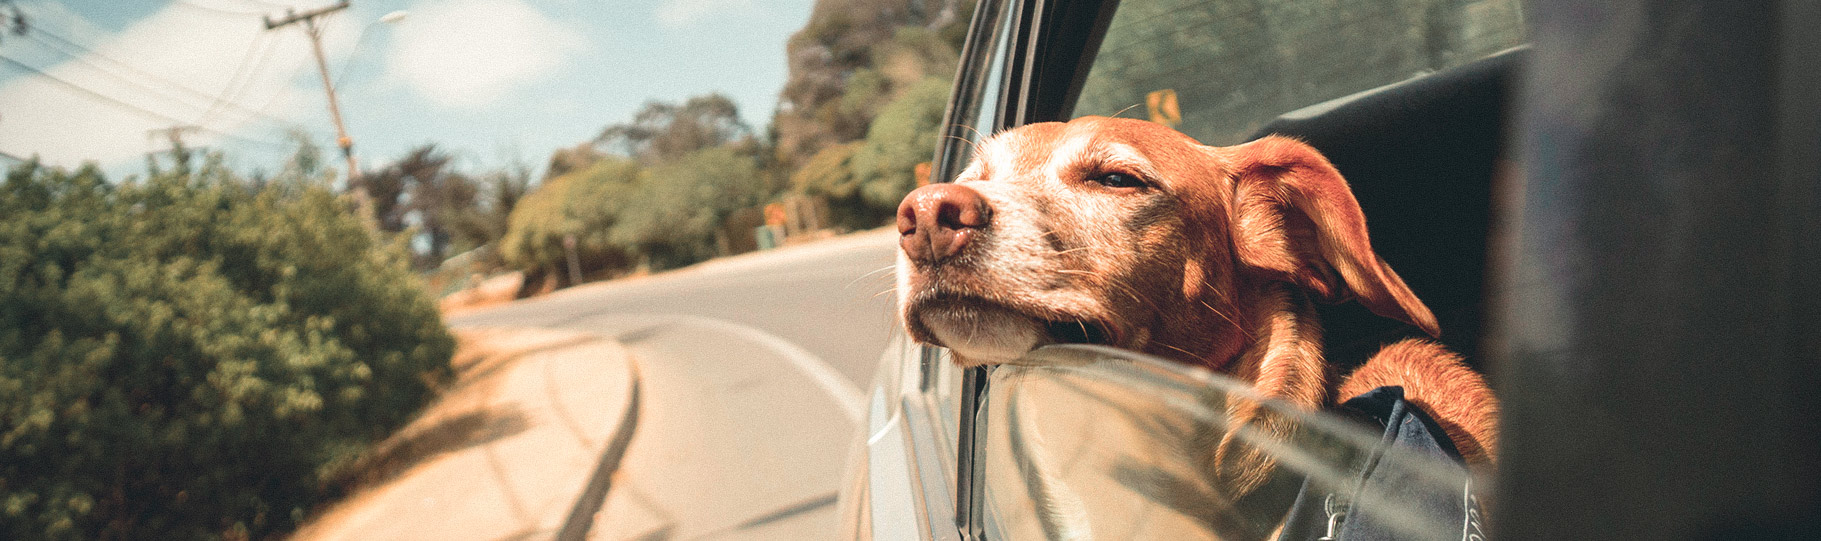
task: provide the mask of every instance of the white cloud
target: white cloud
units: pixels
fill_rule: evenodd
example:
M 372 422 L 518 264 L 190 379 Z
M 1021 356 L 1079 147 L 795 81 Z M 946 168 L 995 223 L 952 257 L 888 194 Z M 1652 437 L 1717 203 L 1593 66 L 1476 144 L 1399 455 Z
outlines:
M 57 3 L 26 2 L 19 4 L 42 33 L 30 39 L 7 36 L 7 56 L 42 70 L 45 74 L 25 73 L 0 83 L 0 151 L 22 156 L 38 154 L 49 164 L 70 167 L 89 160 L 111 167 L 136 163 L 148 152 L 163 148 L 169 143 L 148 137 L 148 131 L 185 123 L 204 126 L 204 131 L 185 135 L 188 145 L 227 147 L 239 152 L 256 151 L 283 153 L 283 148 L 246 142 L 247 138 L 273 142 L 295 119 L 317 128 L 327 111 L 301 108 L 306 104 L 321 104 L 321 89 L 296 88 L 290 83 L 305 67 L 312 67 L 308 43 L 299 31 L 267 32 L 256 17 L 222 17 L 173 4 L 115 33 L 105 32 Z M 353 45 L 349 23 L 331 19 L 325 30 L 325 48 L 338 59 Z M 50 34 L 68 39 L 93 52 L 72 61 L 58 50 L 80 51 L 55 40 Z M 255 45 L 266 53 L 248 58 L 248 71 L 236 80 L 234 69 Z M 213 98 L 234 87 L 234 106 L 213 106 Z M 106 97 L 105 99 L 69 87 L 75 85 Z M 21 73 L 17 66 L 7 65 L 3 71 Z M 114 99 L 151 113 L 120 105 Z
M 711 17 L 733 14 L 746 14 L 755 11 L 756 6 L 754 0 L 665 0 L 657 9 L 656 16 L 667 27 L 675 28 L 682 27 Z
M 401 22 L 389 58 L 390 72 L 433 103 L 448 107 L 476 108 L 493 102 L 518 87 L 527 85 L 555 72 L 586 44 L 580 32 L 552 20 L 521 0 L 457 0 L 449 2 L 421 2 L 410 9 L 411 17 Z

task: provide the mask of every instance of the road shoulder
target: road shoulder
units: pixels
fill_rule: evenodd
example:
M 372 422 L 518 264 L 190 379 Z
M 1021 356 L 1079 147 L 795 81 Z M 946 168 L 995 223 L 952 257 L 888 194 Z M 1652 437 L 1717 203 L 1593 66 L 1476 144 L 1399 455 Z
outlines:
M 629 407 L 632 359 L 620 342 L 592 333 L 541 329 L 473 328 L 456 330 L 461 345 L 456 357 L 457 381 L 415 421 L 374 449 L 364 464 L 366 486 L 311 521 L 293 538 L 298 540 L 385 539 L 488 539 L 552 535 L 563 525 L 590 478 L 582 473 L 595 470 Z

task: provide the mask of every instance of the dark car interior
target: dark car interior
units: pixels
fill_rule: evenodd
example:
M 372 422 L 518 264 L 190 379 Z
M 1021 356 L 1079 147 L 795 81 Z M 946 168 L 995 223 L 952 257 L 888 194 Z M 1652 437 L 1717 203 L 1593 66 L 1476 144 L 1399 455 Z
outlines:
M 1347 179 L 1367 218 L 1374 248 L 1434 312 L 1443 330 L 1439 340 L 1476 363 L 1487 304 L 1484 299 L 1495 185 L 1506 146 L 1507 106 L 1512 97 L 1512 84 L 1528 52 L 1519 48 L 1461 66 L 1282 115 L 1254 134 L 1253 139 L 1271 134 L 1296 136 L 1322 151 Z M 1369 312 L 1355 303 L 1318 306 L 1325 327 L 1327 359 L 1347 368 L 1362 362 L 1383 345 L 1407 336 L 1424 336 L 1421 331 Z

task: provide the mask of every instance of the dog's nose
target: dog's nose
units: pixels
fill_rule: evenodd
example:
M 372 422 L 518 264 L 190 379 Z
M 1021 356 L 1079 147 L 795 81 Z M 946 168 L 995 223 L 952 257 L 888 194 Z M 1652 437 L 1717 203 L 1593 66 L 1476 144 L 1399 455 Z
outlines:
M 990 221 L 991 209 L 979 193 L 970 188 L 954 184 L 943 183 L 924 186 L 908 193 L 898 209 L 897 226 L 901 236 L 901 247 L 911 260 L 921 262 L 933 262 L 956 255 Z

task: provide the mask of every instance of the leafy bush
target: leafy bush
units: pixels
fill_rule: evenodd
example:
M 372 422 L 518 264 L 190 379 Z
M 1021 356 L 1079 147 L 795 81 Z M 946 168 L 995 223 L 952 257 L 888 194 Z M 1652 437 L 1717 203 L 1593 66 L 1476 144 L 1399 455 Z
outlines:
M 860 191 L 861 185 L 854 175 L 851 166 L 852 158 L 864 143 L 862 140 L 849 143 L 826 146 L 790 176 L 791 188 L 799 193 L 821 197 L 829 203 L 831 225 L 844 228 L 863 228 L 876 225 L 880 217 L 867 207 Z
M 915 167 L 933 156 L 949 89 L 947 81 L 931 76 L 910 87 L 900 96 L 884 106 L 869 128 L 865 139 L 850 143 L 828 146 L 807 161 L 791 178 L 792 188 L 803 193 L 828 199 L 836 226 L 852 228 L 876 227 L 889 221 L 903 196 L 916 187 Z
M 772 196 L 773 190 L 759 171 L 755 159 L 723 145 L 696 151 L 677 160 L 648 169 L 634 197 L 638 205 L 624 205 L 612 230 L 613 237 L 619 242 L 649 256 L 656 267 L 665 268 L 681 266 L 713 257 L 716 251 L 715 234 L 727 217 L 737 210 L 757 206 Z
M 561 285 L 568 285 L 567 265 L 564 238 L 573 234 L 577 242 L 578 264 L 588 271 L 617 270 L 629 267 L 629 259 L 625 246 L 614 241 L 609 235 L 621 208 L 630 201 L 642 170 L 636 162 L 619 158 L 599 158 L 593 163 L 548 179 L 540 186 L 525 195 L 511 212 L 506 232 L 501 241 L 502 255 L 507 265 L 525 271 L 527 285 L 540 284 L 544 276 L 557 276 Z
M 769 154 L 740 119 L 734 103 L 723 95 L 713 94 L 692 97 L 681 104 L 649 101 L 629 123 L 610 125 L 590 144 L 558 150 L 551 158 L 551 174 L 539 188 L 526 195 L 511 215 L 501 247 L 507 264 L 525 271 L 527 287 L 520 290 L 521 296 L 541 288 L 552 275 L 556 286 L 570 285 L 565 238 L 574 238 L 579 270 L 586 274 L 610 273 L 631 267 L 634 259 L 647 262 L 652 269 L 666 269 L 696 262 L 735 248 L 725 226 L 729 216 L 744 209 L 756 216 L 756 207 L 777 195 L 776 175 L 762 167 L 761 157 Z
M 27 164 L 10 171 L 0 192 L 0 321 L 0 538 L 100 539 L 260 538 L 293 529 L 306 510 L 334 493 L 334 481 L 370 443 L 396 429 L 428 401 L 435 386 L 449 378 L 453 340 L 407 270 L 401 245 L 381 246 L 326 188 L 301 178 L 280 179 L 255 190 L 213 163 L 192 174 L 184 167 L 137 184 L 110 185 L 93 167 L 70 173 Z
M 934 153 L 949 90 L 949 82 L 932 76 L 921 81 L 884 107 L 869 129 L 865 142 L 855 153 L 850 162 L 855 178 L 860 184 L 861 195 L 867 205 L 889 219 L 905 194 L 916 187 L 915 168 L 918 163 L 930 161 Z

